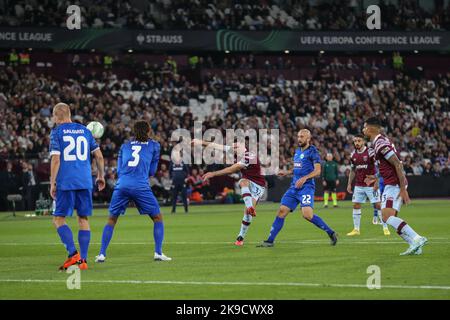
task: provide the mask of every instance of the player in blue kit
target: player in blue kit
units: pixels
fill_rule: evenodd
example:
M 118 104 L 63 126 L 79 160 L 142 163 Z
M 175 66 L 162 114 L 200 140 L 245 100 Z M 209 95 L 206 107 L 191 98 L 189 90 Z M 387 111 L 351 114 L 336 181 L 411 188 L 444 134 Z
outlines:
M 262 242 L 258 247 L 273 247 L 275 238 L 284 225 L 285 217 L 291 212 L 300 204 L 302 214 L 304 218 L 326 232 L 331 240 L 331 245 L 336 245 L 337 241 L 337 234 L 318 216 L 313 213 L 315 186 L 314 178 L 321 174 L 320 156 L 316 147 L 310 144 L 311 137 L 310 130 L 303 129 L 298 132 L 298 139 L 299 147 L 296 151 L 294 157 L 294 168 L 289 171 L 280 171 L 278 176 L 285 176 L 293 173 L 293 178 L 290 187 L 284 195 L 276 217 L 267 240 Z
M 117 167 L 118 180 L 115 186 L 109 209 L 110 214 L 107 223 L 104 227 L 100 252 L 95 261 L 103 263 L 106 259 L 106 251 L 112 237 L 114 228 L 120 215 L 124 214 L 128 205 L 131 200 L 135 203 L 141 215 L 149 215 L 154 223 L 153 233 L 155 244 L 154 261 L 168 261 L 173 260 L 162 253 L 162 246 L 164 235 L 164 229 L 163 220 L 159 205 L 149 185 L 149 177 L 155 175 L 158 165 L 160 154 L 160 144 L 150 138 L 150 125 L 145 121 L 137 121 L 134 125 L 134 131 L 135 139 L 123 144 L 120 150 Z
M 379 191 L 380 197 L 382 196 L 384 189 L 384 181 L 379 172 L 379 169 L 377 164 L 375 165 L 376 171 L 376 175 L 375 175 L 378 181 L 379 187 Z M 382 218 L 381 217 L 377 209 L 374 206 L 374 212 L 372 224 L 383 224 Z
M 77 263 L 80 269 L 87 270 L 87 257 L 90 240 L 90 228 L 87 216 L 92 216 L 92 196 L 91 153 L 94 155 L 98 169 L 97 180 L 99 190 L 103 190 L 105 186 L 104 173 L 104 162 L 102 154 L 90 131 L 83 125 L 76 123 L 72 123 L 69 105 L 62 103 L 57 103 L 53 109 L 53 120 L 56 126 L 50 133 L 50 152 L 51 160 L 50 193 L 55 201 L 55 209 L 53 215 L 53 222 L 69 256 L 59 270 L 64 270 Z M 78 238 L 80 253 L 76 250 L 71 229 L 66 223 L 65 216 L 72 216 L 73 209 L 77 210 L 79 229 Z

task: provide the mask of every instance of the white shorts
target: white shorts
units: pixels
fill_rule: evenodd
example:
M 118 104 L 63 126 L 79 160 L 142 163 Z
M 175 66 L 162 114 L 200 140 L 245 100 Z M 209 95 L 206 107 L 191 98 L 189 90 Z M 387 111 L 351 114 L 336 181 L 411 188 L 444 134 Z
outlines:
M 265 191 L 266 188 L 255 183 L 247 179 L 250 183 L 249 189 L 252 197 L 256 201 L 257 201 L 264 195 Z M 239 182 L 240 184 L 240 181 Z
M 373 204 L 376 203 L 380 202 L 380 197 L 379 190 L 374 191 L 373 187 L 367 187 L 355 186 L 353 193 L 352 200 L 353 203 L 365 203 L 367 198 L 368 200 L 369 198 L 369 202 Z
M 401 197 L 397 198 L 399 194 L 401 188 L 397 185 L 386 185 L 384 189 L 382 197 L 381 206 L 382 209 L 387 208 L 392 208 L 399 212 L 403 201 Z

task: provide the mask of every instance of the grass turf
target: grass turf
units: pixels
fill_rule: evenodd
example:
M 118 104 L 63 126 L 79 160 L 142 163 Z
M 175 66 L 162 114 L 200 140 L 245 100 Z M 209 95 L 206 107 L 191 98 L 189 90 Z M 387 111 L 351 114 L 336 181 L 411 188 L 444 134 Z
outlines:
M 81 290 L 68 290 L 66 284 L 68 274 L 56 270 L 65 258 L 65 251 L 51 223 L 51 217 L 26 218 L 22 212 L 16 218 L 0 213 L 0 299 L 239 299 L 450 299 L 450 293 L 450 202 L 446 200 L 415 200 L 410 206 L 404 207 L 400 215 L 418 232 L 430 238 L 422 256 L 398 256 L 408 247 L 392 229 L 389 238 L 383 235 L 381 226 L 371 224 L 373 211 L 368 204 L 364 206 L 361 227 L 361 236 L 352 239 L 345 234 L 352 229 L 351 202 L 341 202 L 339 208 L 321 209 L 321 203 L 317 203 L 315 212 L 341 235 L 337 247 L 331 247 L 326 234 L 300 217 L 298 211 L 288 216 L 274 248 L 256 248 L 256 244 L 266 238 L 279 204 L 260 204 L 246 240 L 244 247 L 234 247 L 233 242 L 239 230 L 244 205 L 226 205 L 192 206 L 189 214 L 179 213 L 171 215 L 168 208 L 163 208 L 165 224 L 165 242 L 163 251 L 175 260 L 168 262 L 153 262 L 153 224 L 148 217 L 138 215 L 134 208 L 130 208 L 125 216 L 120 218 L 108 251 L 107 263 L 95 264 L 93 260 L 100 247 L 101 235 L 107 214 L 107 210 L 96 210 L 90 221 L 92 231 L 88 270 L 81 273 Z M 378 265 L 381 271 L 381 289 L 370 290 L 365 286 L 369 275 L 366 268 L 371 265 Z M 76 239 L 77 232 L 76 219 L 72 218 L 68 220 Z

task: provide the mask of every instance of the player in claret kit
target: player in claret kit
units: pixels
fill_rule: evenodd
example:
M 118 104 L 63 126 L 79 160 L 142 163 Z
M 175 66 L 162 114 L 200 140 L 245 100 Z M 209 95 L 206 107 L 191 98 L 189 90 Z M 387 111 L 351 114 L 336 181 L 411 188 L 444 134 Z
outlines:
M 293 174 L 291 185 L 281 200 L 281 204 L 276 217 L 273 223 L 268 239 L 262 242 L 258 247 L 273 247 L 275 238 L 282 228 L 286 217 L 290 212 L 294 211 L 299 204 L 300 204 L 302 214 L 305 219 L 313 224 L 327 233 L 331 241 L 331 245 L 335 246 L 338 240 L 336 232 L 331 229 L 320 217 L 313 212 L 315 189 L 315 183 L 314 178 L 320 175 L 321 171 L 320 156 L 316 147 L 310 144 L 311 136 L 310 130 L 303 129 L 298 132 L 298 141 L 299 147 L 296 151 L 293 159 L 294 167 L 291 171 L 280 171 L 278 175 L 283 176 Z
M 76 123 L 72 123 L 69 105 L 62 103 L 57 103 L 53 109 L 53 120 L 56 126 L 50 133 L 50 153 L 51 159 L 50 194 L 55 200 L 55 207 L 53 221 L 62 242 L 68 253 L 68 257 L 59 270 L 64 270 L 73 265 L 78 264 L 79 268 L 83 270 L 87 269 L 87 257 L 91 234 L 88 219 L 92 214 L 93 205 L 92 198 L 91 152 L 95 157 L 98 170 L 96 182 L 100 191 L 105 188 L 104 171 L 104 162 L 102 154 L 91 132 L 83 125 Z M 71 229 L 66 223 L 65 216 L 72 216 L 74 208 L 77 210 L 79 228 L 78 237 L 80 253 L 76 250 Z
M 376 159 L 379 164 L 379 172 L 384 181 L 385 187 L 382 197 L 381 206 L 383 221 L 394 228 L 402 239 L 409 243 L 409 248 L 400 255 L 408 255 L 421 254 L 422 248 L 427 242 L 427 238 L 419 235 L 402 219 L 396 216 L 400 210 L 402 203 L 408 204 L 410 200 L 407 188 L 407 182 L 401 161 L 400 161 L 396 150 L 394 146 L 387 137 L 381 134 L 381 124 L 378 118 L 373 117 L 365 121 L 363 131 L 364 135 L 370 139 L 374 150 Z M 376 176 L 368 176 L 365 183 L 368 185 L 376 181 Z
M 369 199 L 370 203 L 374 205 L 378 215 L 381 217 L 380 194 L 379 195 L 378 181 L 375 181 L 372 186 L 367 186 L 364 180 L 368 176 L 372 176 L 376 174 L 375 165 L 375 157 L 374 150 L 366 146 L 363 135 L 359 134 L 354 136 L 353 141 L 355 148 L 351 155 L 351 169 L 348 180 L 347 191 L 351 194 L 353 193 L 352 201 L 353 203 L 353 219 L 354 227 L 352 231 L 347 234 L 347 236 L 353 236 L 360 235 L 361 207 L 361 203 L 365 203 L 366 199 Z M 385 236 L 390 235 L 387 225 L 383 222 L 383 229 Z M 355 179 L 355 187 L 352 192 L 352 183 Z
M 150 139 L 150 126 L 147 121 L 135 121 L 133 130 L 135 135 L 133 140 L 123 144 L 119 152 L 117 167 L 118 180 L 115 186 L 109 209 L 110 214 L 106 225 L 103 230 L 100 252 L 95 261 L 101 263 L 106 260 L 106 251 L 112 237 L 114 228 L 118 220 L 119 216 L 125 214 L 126 208 L 131 200 L 135 203 L 138 210 L 141 215 L 148 215 L 154 222 L 153 234 L 155 243 L 154 258 L 155 261 L 169 261 L 173 259 L 164 255 L 162 251 L 162 246 L 164 235 L 164 230 L 163 219 L 159 205 L 149 185 L 149 177 L 155 174 L 158 166 L 160 151 L 160 146 L 158 142 Z
M 245 204 L 244 216 L 243 217 L 239 234 L 234 244 L 241 247 L 244 243 L 244 239 L 254 216 L 256 216 L 256 205 L 265 192 L 266 182 L 264 177 L 261 173 L 261 168 L 258 156 L 250 152 L 249 152 L 244 143 L 234 143 L 233 146 L 227 146 L 195 139 L 194 139 L 192 144 L 201 144 L 204 146 L 208 146 L 221 151 L 234 153 L 235 163 L 232 165 L 221 170 L 205 173 L 202 179 L 206 180 L 216 176 L 220 176 L 240 172 L 242 176 L 238 183 L 241 189 L 241 194 Z

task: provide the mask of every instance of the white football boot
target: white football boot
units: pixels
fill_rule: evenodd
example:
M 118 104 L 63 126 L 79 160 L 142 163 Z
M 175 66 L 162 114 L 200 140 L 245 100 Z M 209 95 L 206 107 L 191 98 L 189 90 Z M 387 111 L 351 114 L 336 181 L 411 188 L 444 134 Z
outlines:
M 161 255 L 156 253 L 156 251 L 154 255 L 154 260 L 157 261 L 170 261 L 173 259 L 171 258 L 166 256 L 162 253 Z

